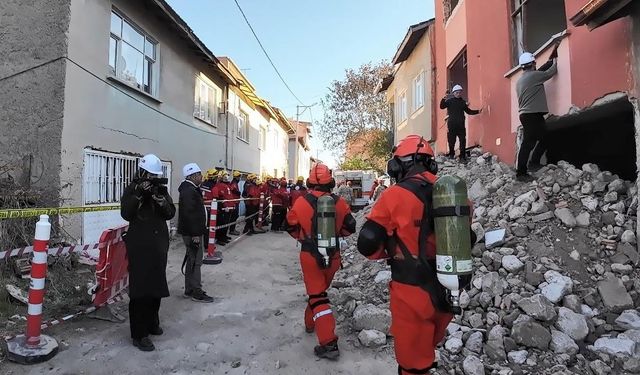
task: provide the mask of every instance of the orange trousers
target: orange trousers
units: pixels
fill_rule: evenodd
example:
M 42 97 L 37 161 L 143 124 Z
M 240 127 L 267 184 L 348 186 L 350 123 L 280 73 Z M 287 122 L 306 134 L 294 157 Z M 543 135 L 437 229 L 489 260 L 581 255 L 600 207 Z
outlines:
M 391 333 L 394 338 L 396 359 L 399 365 L 399 375 L 420 374 L 427 374 L 435 360 L 435 349 L 437 345 L 445 336 L 447 326 L 453 318 L 452 314 L 439 312 L 435 310 L 428 293 L 419 287 L 400 283 L 394 281 L 390 282 L 390 306 L 392 317 Z
M 305 311 L 305 328 L 309 330 L 314 329 L 320 345 L 325 345 L 338 339 L 335 333 L 335 328 L 336 324 L 335 320 L 326 291 L 329 288 L 335 274 L 341 266 L 341 259 L 338 252 L 333 256 L 329 267 L 325 269 L 321 268 L 318 264 L 315 257 L 306 251 L 300 251 L 300 260 L 306 291 L 309 297 L 308 304 Z

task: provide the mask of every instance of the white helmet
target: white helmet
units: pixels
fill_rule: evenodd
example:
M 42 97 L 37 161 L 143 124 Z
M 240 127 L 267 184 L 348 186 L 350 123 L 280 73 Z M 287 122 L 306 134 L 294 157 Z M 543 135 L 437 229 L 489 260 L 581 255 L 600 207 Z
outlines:
M 463 87 L 460 85 L 455 85 L 452 90 L 452 94 L 454 92 L 460 91 L 463 91 Z
M 144 170 L 150 173 L 158 175 L 162 175 L 163 173 L 161 160 L 154 154 L 148 154 L 141 159 L 139 163 L 139 168 Z
M 188 163 L 190 164 L 186 164 L 183 168 L 183 177 L 185 177 L 185 178 L 191 175 L 196 173 L 201 172 L 201 170 L 199 166 L 195 163 Z
M 519 58 L 519 62 L 520 66 L 524 66 L 532 63 L 535 62 L 535 58 L 533 54 L 528 52 L 525 52 L 521 54 Z

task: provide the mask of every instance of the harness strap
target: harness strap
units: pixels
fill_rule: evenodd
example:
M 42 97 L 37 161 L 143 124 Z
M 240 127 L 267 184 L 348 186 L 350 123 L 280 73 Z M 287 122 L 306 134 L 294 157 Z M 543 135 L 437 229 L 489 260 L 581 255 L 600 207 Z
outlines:
M 468 205 L 460 206 L 452 206 L 440 207 L 433 209 L 433 217 L 449 217 L 456 216 L 461 217 L 466 216 L 470 216 L 471 210 Z

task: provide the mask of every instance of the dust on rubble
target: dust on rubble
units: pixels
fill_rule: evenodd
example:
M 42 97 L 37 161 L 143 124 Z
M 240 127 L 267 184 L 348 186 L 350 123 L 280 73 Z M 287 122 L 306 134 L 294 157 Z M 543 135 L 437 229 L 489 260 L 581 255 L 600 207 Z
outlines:
M 462 164 L 439 157 L 440 175 L 453 174 L 465 179 L 474 205 L 473 229 L 480 239 L 473 249 L 475 274 L 472 285 L 461 297 L 465 312 L 451 323 L 447 336 L 438 351 L 443 373 L 474 373 L 476 365 L 481 365 L 478 373 L 529 374 L 640 373 L 640 277 L 636 232 L 638 194 L 635 182 L 624 181 L 592 164 L 574 166 L 564 162 L 546 166 L 535 174 L 536 181 L 529 183 L 516 182 L 514 170 L 490 154 L 475 148 L 469 163 Z M 383 352 L 391 352 L 392 342 L 380 338 L 389 335 L 386 321 L 389 310 L 388 282 L 391 274 L 386 263 L 369 261 L 360 255 L 355 248 L 357 234 L 350 237 L 344 256 L 344 269 L 337 275 L 329 294 L 336 306 L 338 325 L 362 345 Z M 501 228 L 506 231 L 504 245 L 487 250 L 483 239 L 486 232 Z M 359 231 L 372 207 L 368 207 L 356 214 Z

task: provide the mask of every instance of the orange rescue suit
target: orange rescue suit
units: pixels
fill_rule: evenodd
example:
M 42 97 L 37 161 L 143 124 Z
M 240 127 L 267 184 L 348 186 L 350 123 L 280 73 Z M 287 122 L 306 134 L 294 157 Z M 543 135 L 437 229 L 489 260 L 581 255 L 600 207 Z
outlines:
M 452 313 L 437 311 L 433 304 L 430 294 L 419 286 L 397 282 L 393 276 L 390 285 L 390 306 L 392 317 L 391 333 L 394 337 L 396 358 L 399 365 L 399 374 L 427 373 L 428 369 L 434 366 L 436 345 L 444 338 L 447 327 L 453 317 Z M 386 230 L 386 235 L 392 237 L 395 233 L 398 239 L 403 242 L 414 257 L 418 258 L 420 225 L 425 207 L 422 201 L 410 191 L 398 185 L 393 185 L 378 199 L 367 219 L 376 223 Z M 398 246 L 392 249 L 387 249 L 382 244 L 378 249 L 367 257 L 371 259 L 404 259 L 402 252 Z M 427 259 L 433 259 L 436 255 L 435 234 L 431 232 L 426 242 Z M 413 177 L 432 184 L 436 182 L 436 177 L 428 172 Z
M 341 266 L 341 258 L 339 249 L 332 255 L 328 268 L 323 268 L 318 264 L 317 257 L 313 254 L 313 250 L 306 245 L 307 241 L 318 236 L 313 231 L 312 225 L 315 209 L 304 196 L 295 201 L 294 205 L 287 215 L 287 220 L 289 227 L 289 234 L 303 245 L 300 254 L 300 260 L 306 291 L 309 297 L 309 302 L 305 311 L 305 326 L 308 331 L 315 330 L 320 345 L 326 345 L 338 339 L 335 333 L 335 320 L 326 291 L 329 287 L 336 272 Z M 351 214 L 350 207 L 341 197 L 336 200 L 336 233 L 340 236 L 347 236 L 355 232 L 355 220 Z M 330 195 L 328 193 L 312 190 L 308 192 L 317 198 L 324 195 Z

